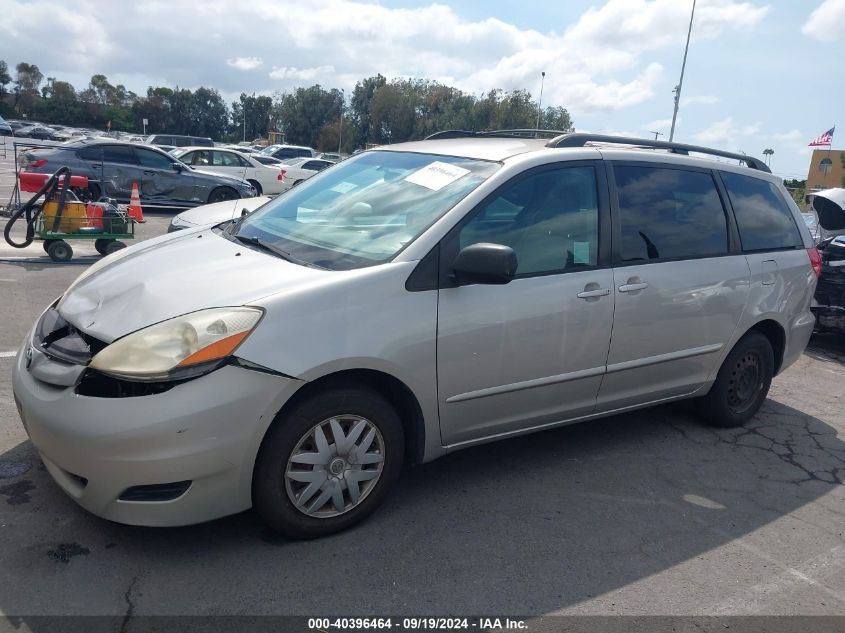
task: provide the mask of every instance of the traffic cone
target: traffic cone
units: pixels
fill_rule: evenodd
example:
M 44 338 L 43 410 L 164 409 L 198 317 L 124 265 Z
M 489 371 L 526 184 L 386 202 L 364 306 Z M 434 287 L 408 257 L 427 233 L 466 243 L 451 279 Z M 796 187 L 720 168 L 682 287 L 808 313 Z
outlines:
M 133 183 L 130 201 L 127 211 L 128 215 L 138 223 L 144 223 L 145 221 L 142 210 L 140 199 L 139 187 L 137 183 Z

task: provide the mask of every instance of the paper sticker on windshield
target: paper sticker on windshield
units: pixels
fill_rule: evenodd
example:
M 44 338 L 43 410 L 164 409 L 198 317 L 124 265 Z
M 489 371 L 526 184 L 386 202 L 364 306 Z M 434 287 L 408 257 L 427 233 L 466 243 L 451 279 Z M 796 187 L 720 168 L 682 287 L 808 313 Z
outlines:
M 353 183 L 347 182 L 340 182 L 330 189 L 331 191 L 343 194 L 348 192 L 357 187 L 357 185 Z
M 467 174 L 470 170 L 458 166 L 438 161 L 436 161 L 420 169 L 407 176 L 404 180 L 427 188 L 434 191 L 438 191 L 451 183 Z

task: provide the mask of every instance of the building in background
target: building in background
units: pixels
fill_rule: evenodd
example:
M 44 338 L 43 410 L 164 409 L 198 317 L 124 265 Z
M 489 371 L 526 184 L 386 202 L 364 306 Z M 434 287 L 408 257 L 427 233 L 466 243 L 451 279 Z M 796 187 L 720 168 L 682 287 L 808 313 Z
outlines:
M 824 189 L 845 186 L 845 164 L 842 163 L 845 156 L 845 150 L 823 149 L 813 149 L 806 185 L 805 196 Z

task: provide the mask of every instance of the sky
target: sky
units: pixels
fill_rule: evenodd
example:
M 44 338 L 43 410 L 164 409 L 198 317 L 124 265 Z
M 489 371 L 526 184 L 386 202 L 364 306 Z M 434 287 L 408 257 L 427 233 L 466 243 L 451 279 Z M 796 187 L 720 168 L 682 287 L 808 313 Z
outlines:
M 349 95 L 357 80 L 380 73 L 388 77 L 427 77 L 479 95 L 493 88 L 525 89 L 539 96 L 542 71 L 546 72 L 542 105 L 564 106 L 571 112 L 576 130 L 652 137 L 655 130 L 668 139 L 673 107 L 672 89 L 678 82 L 693 0 L 557 0 L 544 2 L 503 0 L 381 0 L 247 0 L 130 0 L 0 0 L 0 56 L 12 69 L 20 60 L 37 64 L 45 76 L 65 80 L 82 90 L 95 72 L 142 95 L 149 85 L 217 88 L 229 102 L 241 93 L 271 94 L 313 84 L 341 88 Z M 845 147 L 845 54 L 845 0 L 698 0 L 674 140 L 762 156 L 763 149 L 772 148 L 771 170 L 785 177 L 806 178 L 810 154 L 807 142 L 839 122 L 833 147 Z

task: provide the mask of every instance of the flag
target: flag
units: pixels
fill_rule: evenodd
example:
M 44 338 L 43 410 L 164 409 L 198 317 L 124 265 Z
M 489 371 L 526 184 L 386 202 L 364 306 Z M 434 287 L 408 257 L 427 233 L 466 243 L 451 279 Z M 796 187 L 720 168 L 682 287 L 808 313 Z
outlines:
M 808 146 L 812 147 L 817 146 L 828 146 L 832 145 L 832 138 L 835 128 L 835 126 L 830 129 L 811 141 Z

